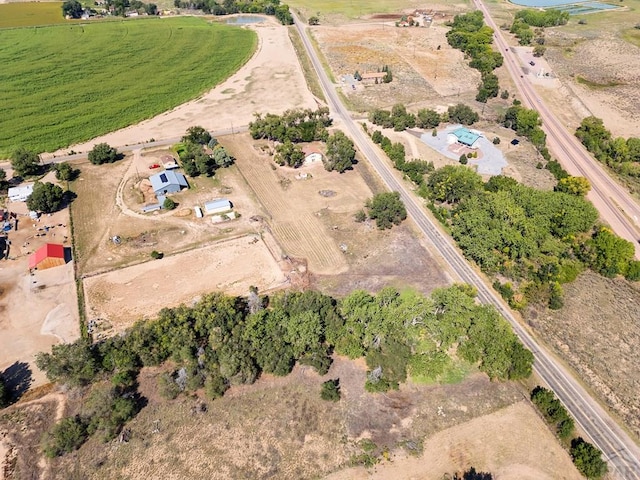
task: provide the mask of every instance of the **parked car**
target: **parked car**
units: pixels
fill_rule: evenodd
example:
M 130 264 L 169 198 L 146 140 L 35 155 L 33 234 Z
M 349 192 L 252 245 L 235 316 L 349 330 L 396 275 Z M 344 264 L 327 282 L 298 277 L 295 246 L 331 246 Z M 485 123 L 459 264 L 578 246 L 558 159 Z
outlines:
M 157 164 L 153 164 L 149 166 L 149 169 L 155 169 L 160 168 L 160 165 L 156 163 Z
M 531 66 L 535 66 L 535 62 L 534 61 L 530 61 L 529 63 Z

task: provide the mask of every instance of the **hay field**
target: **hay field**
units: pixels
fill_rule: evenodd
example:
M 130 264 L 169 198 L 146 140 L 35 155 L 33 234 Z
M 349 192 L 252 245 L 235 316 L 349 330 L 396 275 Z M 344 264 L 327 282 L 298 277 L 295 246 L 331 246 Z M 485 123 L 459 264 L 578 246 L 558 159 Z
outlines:
M 0 117 L 0 157 L 7 157 L 16 147 L 23 146 L 40 152 L 56 150 L 138 122 L 168 110 L 197 96 L 225 79 L 243 65 L 253 53 L 257 44 L 257 35 L 251 30 L 219 24 L 212 24 L 198 18 L 176 18 L 168 19 L 151 18 L 117 22 L 0 30 L 0 63 L 4 66 L 0 71 L 0 104 L 5 114 Z
M 18 3 L 12 3 L 0 4 L 0 28 L 32 26 L 57 24 L 67 22 L 62 15 L 62 2 L 20 2 Z

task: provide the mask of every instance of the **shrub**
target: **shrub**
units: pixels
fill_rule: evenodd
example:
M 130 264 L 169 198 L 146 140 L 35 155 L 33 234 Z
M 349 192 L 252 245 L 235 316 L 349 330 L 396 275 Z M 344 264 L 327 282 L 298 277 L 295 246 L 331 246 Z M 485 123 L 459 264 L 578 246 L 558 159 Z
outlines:
M 466 165 L 468 163 L 468 159 L 466 154 L 462 154 L 459 159 L 459 161 L 462 165 Z
M 119 155 L 116 149 L 110 146 L 106 143 L 101 143 L 96 145 L 89 153 L 88 158 L 90 162 L 97 165 L 107 163 L 112 163 L 119 159 Z
M 69 417 L 65 418 L 55 425 L 50 432 L 46 433 L 43 440 L 43 452 L 49 459 L 77 449 L 84 443 L 87 437 L 87 428 L 85 423 L 81 420 L 79 416 L 74 417 Z
M 354 216 L 355 220 L 357 223 L 361 223 L 365 221 L 367 218 L 367 216 L 364 210 L 362 209 L 361 208 Z
M 163 203 L 163 208 L 167 210 L 171 210 L 175 209 L 177 205 L 176 205 L 175 201 L 168 197 L 166 197 Z
M 322 384 L 321 393 L 321 397 L 323 400 L 336 402 L 340 400 L 341 395 L 339 383 L 339 379 L 335 379 L 333 380 L 328 380 Z
M 607 472 L 607 464 L 602 458 L 602 452 L 590 443 L 579 437 L 571 442 L 570 454 L 576 467 L 583 475 L 589 479 L 597 479 L 603 477 Z
M 163 257 L 163 253 L 153 250 L 150 254 L 151 258 L 154 259 L 162 259 Z
M 497 136 L 493 138 L 492 142 L 495 146 L 496 145 L 500 144 L 501 141 L 499 137 L 497 137 Z
M 180 394 L 180 389 L 176 382 L 171 374 L 165 372 L 159 377 L 157 382 L 159 394 L 164 398 L 171 400 L 176 398 Z

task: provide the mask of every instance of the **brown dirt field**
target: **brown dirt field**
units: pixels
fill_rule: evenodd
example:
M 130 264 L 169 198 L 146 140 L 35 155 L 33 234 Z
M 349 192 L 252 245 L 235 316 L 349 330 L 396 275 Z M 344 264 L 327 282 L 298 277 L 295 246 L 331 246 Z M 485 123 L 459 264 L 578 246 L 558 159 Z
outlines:
M 552 434 L 527 401 L 522 401 L 490 414 L 437 433 L 424 442 L 424 452 L 420 457 L 399 455 L 391 461 L 378 465 L 374 469 L 366 470 L 362 467 L 350 469 L 327 476 L 325 480 L 405 479 L 418 480 L 440 480 L 448 475 L 474 467 L 479 471 L 489 472 L 501 480 L 548 480 L 555 479 L 578 480 L 583 478 L 576 470 L 567 452 L 562 449 Z
M 640 361 L 640 333 L 638 329 L 640 318 L 638 307 L 640 303 L 640 285 L 630 283 L 622 279 L 607 279 L 591 272 L 585 272 L 574 282 L 564 286 L 564 307 L 558 311 L 527 311 L 525 318 L 540 337 L 578 373 L 579 377 L 620 417 L 636 436 L 640 438 L 640 400 L 637 395 L 640 388 L 640 372 L 638 368 Z
M 18 230 L 13 229 L 8 232 L 9 248 L 9 260 L 1 259 L 0 280 L 0 373 L 12 365 L 26 363 L 30 371 L 31 386 L 36 386 L 46 382 L 45 375 L 36 368 L 34 361 L 36 353 L 49 350 L 52 345 L 65 341 L 74 341 L 79 335 L 79 323 L 73 261 L 65 265 L 28 274 L 29 255 L 48 242 L 70 246 L 69 221 L 69 211 L 65 209 L 50 215 L 42 215 L 39 221 L 33 221 L 27 216 L 28 210 L 24 202 L 7 203 L 7 210 L 18 214 Z M 42 181 L 55 181 L 51 173 Z M 43 231 L 45 226 L 53 227 L 47 232 Z
M 100 329 L 108 330 L 106 334 L 122 332 L 136 320 L 153 318 L 163 307 L 171 307 L 197 300 L 202 294 L 218 290 L 231 295 L 242 295 L 247 293 L 251 284 L 266 292 L 286 285 L 286 279 L 279 265 L 265 243 L 257 234 L 218 242 L 214 245 L 155 260 L 87 278 L 84 283 L 88 319 L 100 319 Z
M 248 134 L 244 134 L 223 138 L 222 143 L 236 156 L 238 167 L 264 209 L 267 222 L 286 253 L 290 256 L 307 259 L 311 273 L 328 274 L 346 272 L 347 266 L 343 253 L 330 236 L 328 230 L 321 221 L 321 211 L 329 210 L 342 215 L 351 215 L 357 211 L 371 194 L 366 184 L 357 174 L 350 172 L 341 175 L 335 172 L 326 172 L 321 163 L 304 166 L 298 169 L 279 167 L 274 163 L 271 156 L 258 151 Z M 317 193 L 323 190 L 333 190 L 337 194 L 332 197 L 324 197 Z M 295 178 L 302 173 L 310 174 L 310 178 L 304 179 Z
M 291 375 L 284 377 L 265 376 L 252 385 L 233 387 L 223 398 L 213 401 L 204 400 L 208 411 L 195 414 L 193 406 L 203 401 L 182 396 L 171 402 L 159 399 L 155 393 L 158 369 L 144 369 L 139 377 L 141 393 L 148 399 L 148 404 L 129 425 L 131 436 L 129 443 L 112 443 L 106 446 L 93 438 L 75 454 L 56 461 L 52 467 L 54 478 L 61 478 L 74 467 L 81 478 L 141 478 L 176 479 L 205 478 L 304 479 L 321 477 L 346 466 L 352 455 L 363 452 L 356 442 L 368 437 L 381 448 L 386 446 L 393 452 L 408 440 L 420 441 L 424 437 L 456 425 L 463 425 L 471 419 L 498 411 L 522 399 L 515 385 L 489 382 L 484 375 L 475 375 L 456 385 L 430 386 L 407 385 L 399 391 L 372 395 L 364 391 L 365 369 L 363 363 L 337 358 L 327 376 L 321 377 L 308 368 L 297 366 Z M 337 403 L 321 401 L 319 397 L 320 384 L 324 380 L 337 377 L 341 380 L 342 400 Z M 541 421 L 530 423 L 525 410 L 524 434 L 550 435 Z M 521 413 L 519 409 L 505 416 L 519 427 Z M 500 436 L 501 423 L 494 431 L 493 421 L 489 420 L 481 426 Z M 471 441 L 461 448 L 466 455 L 474 455 L 475 445 Z M 151 433 L 157 421 L 160 433 Z

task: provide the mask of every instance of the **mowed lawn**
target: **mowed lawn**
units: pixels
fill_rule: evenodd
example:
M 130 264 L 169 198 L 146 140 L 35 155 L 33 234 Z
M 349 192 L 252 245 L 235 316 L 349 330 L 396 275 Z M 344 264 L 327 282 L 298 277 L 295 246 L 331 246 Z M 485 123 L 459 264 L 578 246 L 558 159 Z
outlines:
M 0 28 L 45 25 L 58 24 L 66 21 L 63 16 L 61 7 L 63 2 L 20 2 L 12 3 L 0 4 Z
M 40 152 L 56 150 L 138 122 L 156 115 L 196 97 L 228 77 L 250 58 L 257 44 L 257 37 L 254 31 L 220 24 L 211 24 L 202 19 L 186 17 L 167 19 L 155 18 L 88 24 L 0 30 L 0 154 L 0 158 L 8 157 L 19 145 Z

